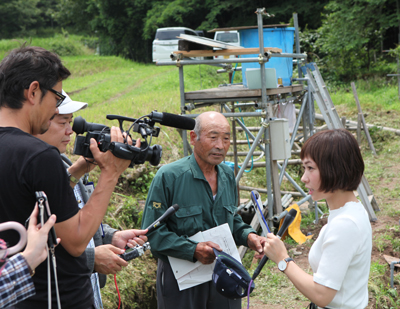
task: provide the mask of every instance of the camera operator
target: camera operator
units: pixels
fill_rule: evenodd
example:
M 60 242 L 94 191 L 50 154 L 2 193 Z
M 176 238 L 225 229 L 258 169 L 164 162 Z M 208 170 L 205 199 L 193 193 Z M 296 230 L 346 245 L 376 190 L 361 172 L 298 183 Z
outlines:
M 107 274 L 114 274 L 119 271 L 129 263 L 117 255 L 124 253 L 125 244 L 133 248 L 137 244 L 142 245 L 147 241 L 147 237 L 145 236 L 146 230 L 132 230 L 118 231 L 103 223 L 99 228 L 86 249 L 87 263 L 91 273 L 91 280 L 94 294 L 95 308 L 102 308 L 102 303 L 100 289 L 105 286 Z M 63 90 L 62 93 L 66 98 L 59 107 L 59 114 L 52 119 L 49 130 L 42 134 L 36 137 L 55 147 L 60 151 L 62 159 L 67 169 L 76 169 L 74 174 L 78 177 L 70 178 L 71 184 L 74 188 L 74 193 L 80 208 L 84 207 L 89 198 L 89 193 L 85 185 L 80 178 L 84 172 L 88 173 L 96 166 L 87 159 L 80 157 L 76 163 L 72 164 L 65 154 L 67 146 L 70 141 L 70 137 L 73 132 L 71 126 L 74 113 L 87 107 L 87 103 L 73 101 Z M 82 171 L 80 176 L 77 171 Z
M 62 82 L 71 74 L 57 55 L 39 47 L 23 47 L 13 50 L 0 62 L 0 174 L 4 176 L 0 177 L 0 222 L 13 220 L 23 224 L 30 214 L 35 203 L 35 191 L 44 191 L 47 195 L 51 210 L 57 217 L 55 228 L 58 237 L 62 238 L 62 243 L 55 250 L 61 306 L 65 308 L 85 309 L 94 307 L 93 293 L 84 251 L 98 228 L 106 212 L 109 200 L 120 175 L 132 161 L 117 158 L 110 152 L 100 152 L 94 139 L 90 140 L 90 149 L 101 171 L 97 187 L 82 210 L 78 206 L 65 169 L 60 159 L 58 150 L 33 136 L 45 133 L 64 98 L 62 94 Z M 43 263 L 37 267 L 36 274 L 33 278 L 37 294 L 16 305 L 16 308 L 47 308 L 47 266 Z M 110 134 L 112 141 L 124 143 L 124 139 L 119 128 L 113 127 Z M 18 241 L 17 233 L 3 232 L 1 237 L 13 245 Z M 52 279 L 52 306 L 57 307 L 54 282 Z

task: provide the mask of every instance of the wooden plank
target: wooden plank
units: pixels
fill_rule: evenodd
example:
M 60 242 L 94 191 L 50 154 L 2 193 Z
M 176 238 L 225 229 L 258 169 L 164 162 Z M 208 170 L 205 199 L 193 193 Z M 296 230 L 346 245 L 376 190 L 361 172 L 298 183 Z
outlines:
M 393 262 L 399 262 L 400 260 L 400 258 L 396 258 L 391 256 L 385 255 L 383 255 L 384 259 L 386 260 L 389 265 Z M 395 264 L 394 266 L 398 268 L 400 268 L 400 264 Z
M 184 40 L 189 41 L 208 46 L 217 48 L 228 49 L 244 49 L 244 47 L 240 46 L 233 45 L 228 43 L 203 37 L 195 36 L 194 35 L 180 34 L 180 36 L 176 37 Z
M 256 99 L 261 97 L 261 89 L 250 89 L 246 88 L 242 86 L 233 86 L 214 88 L 208 89 L 189 92 L 185 92 L 185 100 L 188 101 L 194 100 L 219 99 L 228 99 L 232 98 L 233 101 L 237 100 L 241 98 L 249 98 L 253 97 Z M 273 95 L 285 93 L 299 92 L 303 90 L 303 85 L 295 85 L 277 88 L 267 89 L 267 95 Z
M 173 53 L 178 55 L 182 55 L 184 57 L 206 57 L 221 56 L 240 55 L 259 54 L 259 48 L 239 48 L 237 47 L 232 49 L 212 50 L 192 50 L 188 52 L 186 51 L 174 51 Z M 283 49 L 272 47 L 265 47 L 263 52 L 281 53 Z M 240 58 L 238 61 L 240 62 Z
M 364 131 L 368 141 L 369 146 L 374 156 L 377 156 L 372 140 L 369 133 L 368 128 L 366 125 L 365 119 L 363 115 L 360 103 L 358 97 L 356 89 L 355 84 L 354 82 L 351 82 L 351 86 L 353 91 L 353 94 L 357 105 L 358 111 L 360 116 L 361 114 L 361 119 L 363 126 Z

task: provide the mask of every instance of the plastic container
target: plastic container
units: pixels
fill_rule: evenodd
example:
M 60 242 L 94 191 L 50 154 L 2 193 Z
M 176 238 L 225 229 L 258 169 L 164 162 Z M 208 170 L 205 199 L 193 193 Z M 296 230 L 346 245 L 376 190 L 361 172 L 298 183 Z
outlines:
M 293 53 L 295 27 L 277 27 L 275 28 L 263 28 L 264 47 L 272 47 L 281 48 L 283 53 Z M 291 86 L 291 79 L 293 72 L 293 58 L 279 57 L 272 57 L 269 61 L 265 63 L 265 68 L 275 68 L 276 72 L 276 77 L 277 79 L 281 78 L 283 86 Z M 239 30 L 240 36 L 240 45 L 246 48 L 252 48 L 259 47 L 258 29 L 245 29 Z M 260 68 L 260 64 L 256 61 L 251 63 L 242 63 L 242 73 L 243 85 L 247 88 L 246 69 L 251 68 Z M 242 55 L 241 58 L 247 58 L 258 57 L 258 54 L 254 54 L 250 55 Z

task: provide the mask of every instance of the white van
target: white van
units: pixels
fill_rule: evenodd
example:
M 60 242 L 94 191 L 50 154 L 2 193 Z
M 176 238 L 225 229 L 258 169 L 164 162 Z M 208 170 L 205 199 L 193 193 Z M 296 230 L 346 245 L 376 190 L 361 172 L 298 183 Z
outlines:
M 214 36 L 214 40 L 222 41 L 231 45 L 240 46 L 240 35 L 238 31 L 234 30 L 230 31 L 216 31 Z M 231 58 L 238 58 L 238 56 L 232 55 L 228 57 Z M 214 56 L 215 59 L 222 58 L 224 57 L 222 56 Z M 214 48 L 214 50 L 219 50 L 219 48 Z
M 198 34 L 193 30 L 189 28 L 183 27 L 168 27 L 166 28 L 158 28 L 156 32 L 155 38 L 153 42 L 152 49 L 152 58 L 153 62 L 162 61 L 171 61 L 170 54 L 174 51 L 178 51 L 178 43 L 179 39 L 176 37 L 182 34 L 186 34 L 198 36 Z

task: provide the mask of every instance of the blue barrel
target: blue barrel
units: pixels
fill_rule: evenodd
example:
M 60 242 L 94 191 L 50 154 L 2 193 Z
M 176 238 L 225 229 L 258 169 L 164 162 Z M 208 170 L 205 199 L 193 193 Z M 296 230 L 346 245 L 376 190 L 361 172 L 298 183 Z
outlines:
M 264 43 L 264 47 L 272 47 L 281 48 L 283 53 L 293 53 L 295 27 L 276 27 L 274 28 L 263 28 Z M 291 79 L 293 72 L 293 58 L 273 57 L 265 64 L 265 68 L 275 68 L 276 72 L 276 79 L 282 78 L 282 82 L 284 86 L 291 86 Z M 258 29 L 245 29 L 241 30 L 238 30 L 240 34 L 240 46 L 247 48 L 252 48 L 259 47 Z M 250 63 L 242 63 L 242 71 L 243 85 L 247 87 L 247 82 L 245 72 L 247 68 L 260 68 L 260 64 L 256 62 Z M 242 55 L 243 58 L 258 57 L 258 54 L 250 55 Z

